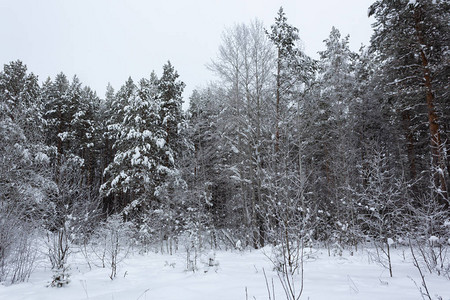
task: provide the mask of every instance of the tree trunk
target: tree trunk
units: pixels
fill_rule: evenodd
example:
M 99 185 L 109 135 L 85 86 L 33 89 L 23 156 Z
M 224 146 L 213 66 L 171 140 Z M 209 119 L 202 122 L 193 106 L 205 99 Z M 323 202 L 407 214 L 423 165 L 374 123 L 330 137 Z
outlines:
M 422 70 L 424 75 L 424 82 L 426 93 L 426 98 L 428 113 L 428 119 L 430 134 L 430 141 L 432 160 L 432 166 L 433 180 L 436 188 L 440 190 L 438 193 L 438 201 L 447 209 L 449 208 L 449 204 L 447 200 L 447 192 L 446 183 L 444 175 L 444 171 L 443 158 L 441 154 L 442 145 L 439 128 L 438 119 L 435 108 L 435 99 L 432 87 L 432 78 L 428 60 L 423 48 L 426 44 L 424 38 L 421 26 L 422 20 L 422 9 L 416 6 L 414 15 L 415 19 L 415 29 L 419 45 L 419 49 L 422 66 Z

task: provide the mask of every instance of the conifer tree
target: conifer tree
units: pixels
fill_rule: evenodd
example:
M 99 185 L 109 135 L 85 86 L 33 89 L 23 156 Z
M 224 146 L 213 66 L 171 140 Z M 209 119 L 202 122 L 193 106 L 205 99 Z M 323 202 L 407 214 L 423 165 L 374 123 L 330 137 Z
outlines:
M 46 121 L 46 134 L 47 144 L 56 147 L 58 155 L 62 155 L 68 149 L 66 139 L 68 135 L 69 123 L 70 123 L 68 110 L 69 108 L 68 96 L 69 82 L 67 78 L 63 73 L 59 73 L 53 82 L 49 77 L 43 85 L 42 98 L 44 109 L 44 118 Z
M 185 136 L 183 136 L 186 123 L 182 109 L 182 94 L 185 84 L 179 80 L 179 76 L 169 61 L 163 67 L 163 73 L 161 77 L 158 81 L 158 88 L 159 98 L 157 99 L 159 104 L 158 110 L 160 123 L 158 125 L 162 127 L 165 132 L 165 138 L 160 140 L 163 156 L 163 167 L 167 168 L 167 171 L 174 170 L 176 169 L 176 161 L 179 159 L 182 152 L 187 149 L 188 144 Z
M 305 190 L 306 186 L 306 175 L 309 171 L 305 170 L 303 145 L 305 144 L 305 123 L 300 116 L 305 106 L 305 95 L 310 88 L 316 67 L 316 63 L 303 52 L 298 46 L 300 39 L 297 28 L 287 23 L 287 19 L 281 7 L 274 23 L 271 27 L 271 32 L 266 32 L 269 38 L 275 46 L 277 51 L 275 81 L 275 109 L 276 115 L 274 139 L 274 145 L 266 173 L 265 185 L 269 193 L 268 197 L 270 206 L 268 215 L 273 215 L 276 220 L 268 220 L 275 240 L 280 239 L 288 245 L 306 237 L 306 224 L 311 215 L 306 206 Z
M 445 86 L 449 83 L 444 74 L 448 73 L 448 58 L 449 26 L 448 22 L 449 14 L 449 1 L 433 1 L 429 0 L 413 1 L 387 1 L 381 0 L 376 2 L 370 7 L 369 15 L 374 15 L 376 19 L 374 26 L 375 31 L 372 37 L 372 47 L 377 50 L 383 63 L 383 73 L 386 78 L 386 83 L 397 105 L 405 116 L 405 120 L 418 120 L 421 113 L 417 108 L 426 106 L 425 111 L 428 117 L 429 156 L 431 160 L 430 172 L 434 191 L 441 204 L 448 208 L 448 194 L 449 176 L 445 160 L 446 144 L 444 143 L 442 125 L 439 115 L 446 119 L 442 106 L 445 96 Z M 402 104 L 403 99 L 411 101 L 417 99 L 421 100 Z
M 296 44 L 299 40 L 298 29 L 287 23 L 287 18 L 282 7 L 281 6 L 275 19 L 275 24 L 271 25 L 271 33 L 267 32 L 269 38 L 275 46 L 277 51 L 276 82 L 276 113 L 275 146 L 275 152 L 278 152 L 280 140 L 280 130 L 279 126 L 282 121 L 283 109 L 281 108 L 287 105 L 289 95 L 287 95 L 292 87 L 292 84 L 289 69 L 295 65 L 291 64 L 296 62 L 296 57 L 298 53 L 298 49 L 296 49 Z
M 352 179 L 356 177 L 356 172 L 353 168 L 357 155 L 353 132 L 353 116 L 350 115 L 350 111 L 355 102 L 354 96 L 355 82 L 353 63 L 355 56 L 349 49 L 349 36 L 342 38 L 339 30 L 333 27 L 328 38 L 324 41 L 326 49 L 319 52 L 320 56 L 318 77 L 316 87 L 317 91 L 314 108 L 310 107 L 311 111 L 306 111 L 305 114 L 314 113 L 314 121 L 309 128 L 308 133 L 314 136 L 314 148 L 308 150 L 316 163 L 311 167 L 315 169 L 313 177 L 317 179 L 314 190 L 319 197 L 318 201 L 321 205 L 321 209 L 330 213 L 335 217 L 330 224 L 333 228 L 334 234 L 341 239 L 351 231 L 350 225 L 355 223 L 356 214 L 350 212 L 355 209 L 347 187 L 352 185 Z
M 48 170 L 50 164 L 49 151 L 42 138 L 43 123 L 39 94 L 39 88 L 36 75 L 27 73 L 27 68 L 20 60 L 6 64 L 0 74 L 0 281 L 19 282 L 27 280 L 33 268 L 34 256 L 35 232 L 40 229 L 51 208 L 50 201 L 56 189 Z

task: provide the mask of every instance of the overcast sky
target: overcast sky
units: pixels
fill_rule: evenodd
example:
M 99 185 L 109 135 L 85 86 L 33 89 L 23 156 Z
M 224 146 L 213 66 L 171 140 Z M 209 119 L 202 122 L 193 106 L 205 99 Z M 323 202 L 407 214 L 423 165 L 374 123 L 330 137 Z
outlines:
M 351 50 L 358 50 L 361 43 L 368 44 L 372 30 L 370 24 L 374 21 L 367 18 L 367 8 L 374 0 L 228 0 L 224 1 L 212 0 L 189 1 L 185 0 L 138 1 L 112 0 L 0 0 L 0 65 L 20 58 L 43 82 L 48 76 L 53 77 L 62 71 L 71 78 L 75 73 L 85 85 L 89 85 L 103 98 L 108 81 L 117 91 L 130 75 L 135 81 L 148 76 L 153 69 L 160 75 L 164 63 L 169 59 L 187 86 L 184 96 L 186 100 L 195 87 L 204 85 L 214 77 L 204 65 L 216 56 L 224 27 L 230 27 L 237 23 L 248 22 L 256 18 L 262 20 L 269 29 L 280 6 L 284 7 L 289 23 L 298 28 L 307 54 L 317 58 L 317 51 L 323 50 L 323 40 L 328 37 L 332 26 L 337 27 L 343 36 L 349 33 Z

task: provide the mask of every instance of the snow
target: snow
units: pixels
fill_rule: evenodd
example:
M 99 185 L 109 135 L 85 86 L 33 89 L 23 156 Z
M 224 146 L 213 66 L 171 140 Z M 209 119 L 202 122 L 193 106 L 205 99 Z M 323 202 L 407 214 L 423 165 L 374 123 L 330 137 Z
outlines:
M 156 144 L 161 150 L 165 145 L 166 143 L 165 139 L 159 138 L 156 140 Z
M 435 236 L 430 236 L 429 240 L 431 243 L 435 243 L 439 241 L 439 238 Z
M 64 141 L 68 138 L 69 134 L 68 132 L 61 132 L 63 133 L 58 133 L 58 137 L 62 140 L 60 141 Z
M 38 152 L 35 156 L 35 161 L 41 163 L 49 163 L 50 161 L 49 157 L 44 153 L 40 152 Z
M 141 162 L 140 157 L 141 157 L 140 148 L 138 147 L 137 146 L 134 150 L 134 154 L 132 156 L 131 160 L 131 164 L 132 166 L 137 165 Z
M 29 282 L 10 286 L 0 285 L 0 299 L 16 300 L 21 299 L 37 300 L 76 299 L 108 300 L 113 299 L 156 299 L 160 300 L 175 299 L 192 300 L 212 299 L 217 300 L 246 299 L 246 289 L 248 294 L 248 299 L 268 299 L 263 270 L 266 272 L 270 285 L 273 278 L 276 299 L 285 299 L 283 290 L 267 256 L 272 252 L 268 247 L 261 250 L 245 251 L 221 251 L 213 252 L 206 250 L 197 272 L 186 271 L 186 253 L 178 252 L 173 256 L 153 253 L 140 255 L 136 253 L 122 262 L 118 269 L 117 276 L 112 282 L 109 278 L 110 269 L 94 267 L 90 271 L 81 253 L 74 253 L 71 262 L 71 283 L 65 288 L 51 288 L 47 287 L 52 274 L 47 265 L 41 263 L 31 277 Z M 342 256 L 329 256 L 326 249 L 318 250 L 306 249 L 307 260 L 305 266 L 304 292 L 301 299 L 333 299 L 337 300 L 376 299 L 390 300 L 405 299 L 422 299 L 414 281 L 420 286 L 421 282 L 417 271 L 412 264 L 409 249 L 393 248 L 392 253 L 394 278 L 389 278 L 389 272 L 371 259 L 369 252 L 375 253 L 372 249 L 358 250 L 352 257 L 348 251 L 344 251 Z M 431 296 L 438 295 L 445 299 L 450 299 L 450 285 L 447 279 L 426 273 L 426 280 Z M 211 259 L 215 262 L 209 267 Z

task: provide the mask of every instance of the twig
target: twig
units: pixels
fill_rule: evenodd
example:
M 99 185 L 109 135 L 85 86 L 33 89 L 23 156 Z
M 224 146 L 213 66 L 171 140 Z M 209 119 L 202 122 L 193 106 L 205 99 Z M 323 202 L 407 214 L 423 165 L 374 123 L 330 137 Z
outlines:
M 409 240 L 409 243 L 412 256 L 414 260 L 414 265 L 417 269 L 418 270 L 421 277 L 422 282 L 422 286 L 423 286 L 426 292 L 427 293 L 423 293 L 421 289 L 420 289 L 422 296 L 427 296 L 429 300 L 432 300 L 426 284 L 425 277 L 423 274 L 419 264 L 415 255 L 413 249 L 411 242 L 411 240 Z
M 150 289 L 149 288 L 145 290 L 136 300 L 138 300 L 147 293 Z
M 268 296 L 269 298 L 267 299 L 272 300 L 271 296 L 270 289 L 268 282 L 266 273 L 264 268 L 263 267 L 263 272 L 265 280 L 267 290 Z M 274 298 L 273 300 L 275 300 Z M 272 282 L 273 284 L 273 281 Z
M 87 284 L 86 280 L 80 280 L 82 286 L 84 290 L 86 295 L 86 299 L 89 299 L 87 288 Z

